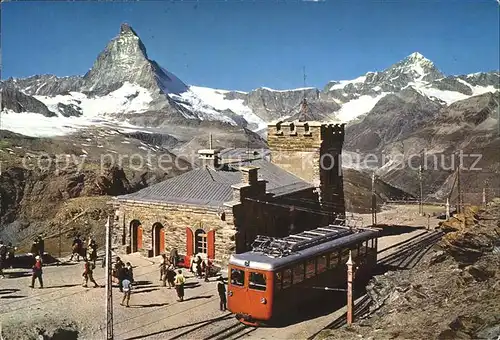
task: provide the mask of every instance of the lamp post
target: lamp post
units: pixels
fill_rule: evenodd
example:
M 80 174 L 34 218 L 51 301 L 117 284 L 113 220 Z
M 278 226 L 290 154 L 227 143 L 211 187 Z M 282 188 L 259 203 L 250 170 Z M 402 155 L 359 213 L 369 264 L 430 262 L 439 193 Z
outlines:
M 112 276 L 111 253 L 111 234 L 112 220 L 109 216 L 106 225 L 106 253 L 105 257 L 106 263 L 106 298 L 105 302 L 106 310 L 106 322 L 107 328 L 106 333 L 106 340 L 113 340 L 114 337 L 113 332 L 113 310 L 112 287 Z
M 350 250 L 349 252 L 349 256 L 348 260 L 346 264 L 347 266 L 347 325 L 349 326 L 352 324 L 353 320 L 353 297 L 352 293 L 353 271 L 353 267 L 354 263 L 352 259 L 351 252 Z

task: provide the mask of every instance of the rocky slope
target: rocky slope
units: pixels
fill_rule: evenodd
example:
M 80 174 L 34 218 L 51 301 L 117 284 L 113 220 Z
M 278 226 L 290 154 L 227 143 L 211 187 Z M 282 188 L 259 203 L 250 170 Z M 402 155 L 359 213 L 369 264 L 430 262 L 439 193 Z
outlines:
M 50 139 L 28 137 L 0 130 L 0 161 L 2 168 L 0 175 L 0 234 L 2 240 L 26 246 L 37 233 L 51 234 L 61 227 L 71 227 L 74 234 L 79 230 L 92 231 L 102 236 L 102 226 L 108 213 L 106 203 L 110 196 L 123 194 L 138 190 L 152 184 L 191 169 L 191 164 L 187 159 L 179 158 L 164 148 L 172 142 L 161 139 L 150 139 L 143 142 L 144 136 L 133 134 L 124 134 L 112 129 L 82 130 L 69 138 L 65 136 Z M 68 237 L 74 236 L 71 232 Z
M 500 284 L 500 251 L 500 199 L 498 199 L 485 210 L 472 209 L 458 215 L 448 222 L 443 223 L 441 227 L 446 233 L 433 251 L 426 255 L 416 267 L 403 271 L 388 272 L 384 275 L 376 276 L 367 287 L 368 293 L 373 302 L 370 315 L 358 320 L 352 327 L 322 332 L 317 339 L 482 339 L 497 339 L 500 335 Z
M 500 170 L 500 155 L 497 151 L 500 144 L 500 136 L 498 132 L 498 116 L 500 99 L 499 92 L 474 96 L 443 107 L 437 102 L 424 96 L 416 90 L 408 88 L 395 95 L 388 95 L 379 101 L 375 106 L 360 122 L 348 126 L 346 132 L 346 150 L 375 155 L 379 161 L 372 165 L 377 168 L 377 174 L 383 180 L 408 192 L 418 194 L 418 165 L 423 164 L 424 194 L 436 196 L 439 200 L 449 194 L 454 182 L 454 171 L 462 159 L 462 182 L 464 193 L 480 192 L 487 182 L 491 188 L 500 188 L 500 183 L 497 175 Z

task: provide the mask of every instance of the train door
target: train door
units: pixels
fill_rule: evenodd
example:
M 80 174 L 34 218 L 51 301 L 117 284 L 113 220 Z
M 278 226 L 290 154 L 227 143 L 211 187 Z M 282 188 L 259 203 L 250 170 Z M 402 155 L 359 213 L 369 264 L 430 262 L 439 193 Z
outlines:
M 247 279 L 246 292 L 248 312 L 254 319 L 261 320 L 269 320 L 272 315 L 272 283 L 273 273 L 271 272 L 263 271 L 250 268 L 245 269 Z
M 246 313 L 246 284 L 247 280 L 245 271 L 243 268 L 231 266 L 229 268 L 228 297 L 228 308 L 232 313 L 237 314 L 242 314 Z

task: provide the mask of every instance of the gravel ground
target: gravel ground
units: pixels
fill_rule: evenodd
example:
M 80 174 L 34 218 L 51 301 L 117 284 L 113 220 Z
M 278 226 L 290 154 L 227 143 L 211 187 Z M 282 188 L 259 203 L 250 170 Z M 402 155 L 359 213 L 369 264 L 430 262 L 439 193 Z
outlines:
M 237 338 L 260 339 L 303 339 L 318 331 L 332 320 L 334 314 L 320 316 L 282 328 L 261 328 L 257 329 L 243 326 L 228 312 L 219 311 L 216 281 L 206 282 L 195 278 L 184 270 L 187 280 L 185 301 L 180 303 L 176 301 L 175 290 L 160 286 L 158 267 L 159 259 L 147 259 L 134 254 L 121 257 L 134 265 L 134 277 L 137 284 L 131 297 L 131 308 L 120 307 L 121 295 L 117 288 L 113 288 L 114 320 L 114 339 L 233 339 Z M 47 334 L 52 334 L 57 328 L 78 329 L 78 339 L 100 340 L 106 338 L 105 317 L 105 288 L 85 288 L 81 286 L 82 281 L 83 263 L 74 263 L 68 262 L 62 266 L 49 266 L 44 268 L 44 289 L 30 289 L 30 273 L 17 270 L 6 270 L 6 279 L 0 279 L 0 313 L 3 339 L 10 340 L 35 339 L 37 328 L 44 328 Z M 417 230 L 404 234 L 385 237 L 379 241 L 379 250 L 412 237 L 426 231 Z M 98 284 L 104 285 L 104 269 L 98 266 L 94 274 Z M 60 339 L 72 340 L 68 334 Z

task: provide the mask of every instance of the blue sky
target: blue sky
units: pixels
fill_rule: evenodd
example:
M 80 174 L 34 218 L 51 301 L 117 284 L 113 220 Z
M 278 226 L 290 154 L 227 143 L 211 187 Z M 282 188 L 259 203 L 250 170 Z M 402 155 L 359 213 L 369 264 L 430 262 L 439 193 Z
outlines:
M 74 75 L 86 73 L 108 41 L 117 35 L 121 22 L 128 22 L 137 32 L 146 46 L 150 57 L 189 84 L 227 89 L 248 90 L 261 86 L 283 89 L 303 86 L 302 68 L 306 66 L 307 86 L 323 87 L 329 80 L 353 79 L 369 71 L 384 69 L 417 50 L 431 60 L 446 74 L 460 74 L 499 69 L 499 4 L 494 0 L 447 1 L 413 0 L 385 1 L 255 1 L 243 0 L 205 1 L 107 2 L 9 2 L 1 4 L 2 54 L 2 78 L 30 76 L 36 74 Z

